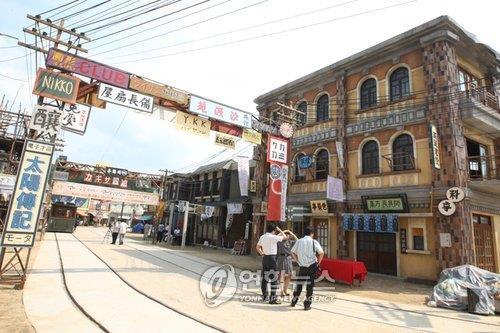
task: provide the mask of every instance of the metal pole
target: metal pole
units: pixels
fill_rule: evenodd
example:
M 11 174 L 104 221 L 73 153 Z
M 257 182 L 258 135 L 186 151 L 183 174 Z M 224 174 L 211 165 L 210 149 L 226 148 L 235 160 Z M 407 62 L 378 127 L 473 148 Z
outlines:
M 183 228 L 182 235 L 182 239 L 181 248 L 184 248 L 186 239 L 187 227 L 188 220 L 189 208 L 190 203 L 188 202 L 186 202 L 186 206 L 184 214 Z
M 121 218 L 123 218 L 124 204 L 124 202 L 122 202 L 121 210 L 120 217 Z

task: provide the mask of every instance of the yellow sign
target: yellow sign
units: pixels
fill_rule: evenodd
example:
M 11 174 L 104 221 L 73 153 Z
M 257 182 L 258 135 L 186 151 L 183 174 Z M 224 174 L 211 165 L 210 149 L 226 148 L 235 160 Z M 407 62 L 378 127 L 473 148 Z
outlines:
M 177 111 L 176 116 L 176 129 L 199 135 L 204 136 L 209 136 L 211 126 L 211 122 L 209 120 L 205 119 L 179 111 Z
M 243 140 L 256 144 L 260 145 L 261 143 L 262 138 L 262 134 L 254 130 L 245 128 L 243 130 L 242 136 Z
M 236 145 L 236 137 L 221 133 L 217 132 L 216 131 L 215 144 L 218 145 L 223 146 L 229 148 L 234 149 Z
M 129 86 L 129 88 L 143 93 L 161 98 L 167 100 L 175 102 L 181 105 L 187 105 L 189 96 L 187 94 L 172 87 L 155 83 L 148 81 L 136 76 L 131 76 Z
M 328 214 L 328 206 L 326 200 L 313 200 L 315 201 L 310 201 L 311 210 L 313 215 L 323 215 Z

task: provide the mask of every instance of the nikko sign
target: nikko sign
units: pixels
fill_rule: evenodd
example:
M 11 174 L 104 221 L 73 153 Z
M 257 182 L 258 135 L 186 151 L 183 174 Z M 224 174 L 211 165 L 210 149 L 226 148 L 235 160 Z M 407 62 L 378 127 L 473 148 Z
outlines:
M 80 80 L 78 78 L 45 69 L 38 69 L 35 84 L 33 90 L 33 94 L 54 99 L 73 104 L 76 102 Z
M 115 87 L 107 84 L 101 83 L 99 90 L 99 96 L 98 98 L 107 102 L 149 113 L 153 113 L 153 106 L 154 98 L 150 96 L 145 95 L 132 91 Z
M 1 245 L 5 247 L 32 247 L 34 242 L 39 216 L 45 192 L 46 184 L 54 150 L 54 145 L 47 143 L 30 140 L 26 140 L 19 168 L 13 195 L 10 203 L 3 235 Z
M 191 95 L 189 106 L 189 110 L 190 112 L 208 117 L 212 119 L 216 119 L 224 122 L 229 123 L 245 128 L 251 128 L 252 123 L 251 114 L 230 107 L 225 105 L 221 104 L 193 95 Z

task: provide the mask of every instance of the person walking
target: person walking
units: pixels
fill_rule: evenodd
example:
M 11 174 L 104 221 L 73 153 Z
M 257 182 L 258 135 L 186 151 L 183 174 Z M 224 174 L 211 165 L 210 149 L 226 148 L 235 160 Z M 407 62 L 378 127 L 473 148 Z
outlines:
M 293 270 L 291 250 L 296 240 L 298 239 L 294 233 L 288 230 L 282 231 L 289 237 L 282 241 L 277 243 L 277 269 L 279 273 L 279 279 L 281 290 L 281 297 L 289 296 L 288 289 L 290 282 Z
M 165 229 L 165 225 L 162 223 L 161 222 L 158 226 L 157 231 L 157 239 L 156 239 L 159 244 L 163 239 Z
M 113 221 L 110 226 L 111 233 L 112 235 L 112 243 L 110 244 L 116 244 L 116 240 L 117 240 L 120 229 L 120 226 L 118 221 Z
M 122 245 L 123 243 L 124 238 L 127 231 L 128 226 L 127 222 L 123 221 L 119 223 L 119 236 L 118 234 L 119 240 L 119 245 Z
M 303 287 L 303 283 L 307 284 L 306 289 L 306 297 L 304 301 L 304 310 L 310 310 L 311 308 L 312 298 L 316 273 L 323 258 L 324 252 L 319 242 L 313 239 L 314 235 L 312 227 L 306 227 L 304 230 L 304 237 L 298 240 L 294 245 L 291 250 L 292 255 L 299 265 L 298 282 L 292 298 L 291 306 L 294 307 L 297 303 Z
M 269 301 L 270 304 L 280 304 L 276 297 L 276 293 L 278 281 L 277 270 L 277 243 L 282 241 L 288 237 L 283 233 L 284 232 L 272 223 L 268 223 L 265 234 L 260 237 L 256 247 L 258 253 L 263 256 L 262 263 L 261 285 L 261 289 L 264 301 Z M 270 283 L 270 296 L 269 298 L 267 288 Z

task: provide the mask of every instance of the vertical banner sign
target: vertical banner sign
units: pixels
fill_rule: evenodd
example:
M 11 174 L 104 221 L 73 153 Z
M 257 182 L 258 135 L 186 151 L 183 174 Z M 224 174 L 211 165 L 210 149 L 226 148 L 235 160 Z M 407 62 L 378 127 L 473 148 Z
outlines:
M 0 245 L 6 247 L 32 247 L 34 243 L 38 220 L 44 197 L 46 184 L 54 150 L 54 145 L 47 143 L 30 140 L 26 140 L 19 168 L 13 195 L 10 203 L 1 244 Z
M 274 162 L 282 164 L 287 164 L 288 160 L 288 140 L 279 138 L 271 135 L 269 135 L 267 150 L 267 162 L 272 163 Z
M 327 181 L 327 189 L 326 198 L 331 200 L 340 201 L 340 202 L 344 201 L 343 188 L 343 183 L 341 179 L 330 176 L 328 176 Z
M 431 152 L 432 150 L 431 155 L 432 157 L 431 162 L 432 166 L 436 169 L 440 169 L 440 154 L 439 139 L 436 125 L 434 124 L 430 124 L 429 127 L 430 138 Z
M 241 156 L 237 158 L 238 168 L 238 176 L 240 191 L 241 196 L 248 196 L 249 174 L 249 161 L 248 157 L 245 157 Z
M 343 146 L 341 141 L 335 141 L 336 148 L 337 152 L 339 165 L 341 169 L 345 168 L 344 153 Z
M 288 173 L 287 166 L 274 163 L 271 163 L 270 168 L 270 177 L 268 194 L 268 198 L 267 221 L 284 221 L 284 213 L 285 207 L 283 207 L 283 196 L 285 196 L 285 205 L 286 207 L 286 193 L 283 193 L 283 190 L 286 190 L 286 182 L 282 181 L 286 178 Z
M 280 220 L 282 222 L 286 221 L 286 208 L 287 192 L 288 172 L 288 166 L 283 164 L 282 168 L 281 177 L 281 191 Z
M 62 129 L 73 132 L 77 134 L 84 135 L 86 131 L 87 126 L 90 115 L 91 107 L 83 105 L 71 104 L 67 104 L 63 110 Z

